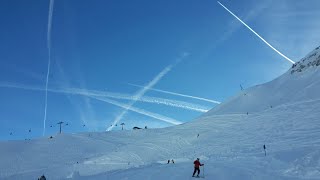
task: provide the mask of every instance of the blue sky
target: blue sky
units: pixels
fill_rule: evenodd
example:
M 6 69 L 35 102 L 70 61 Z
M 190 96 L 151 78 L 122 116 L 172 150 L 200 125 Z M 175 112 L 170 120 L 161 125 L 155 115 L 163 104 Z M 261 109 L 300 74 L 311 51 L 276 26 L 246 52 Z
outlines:
M 95 97 L 84 95 L 94 90 L 115 96 L 110 100 L 139 109 L 139 113 L 128 110 L 117 124 L 124 122 L 126 130 L 136 126 L 153 128 L 170 126 L 173 124 L 140 113 L 145 111 L 183 122 L 189 121 L 204 113 L 194 108 L 211 109 L 217 104 L 200 100 L 166 94 L 146 89 L 140 98 L 146 97 L 145 101 L 154 102 L 133 102 L 134 96 L 142 88 L 128 84 L 146 86 L 166 68 L 171 67 L 152 87 L 163 90 L 205 98 L 222 102 L 240 91 L 240 83 L 245 88 L 272 80 L 286 71 L 292 64 L 268 47 L 215 1 L 209 0 L 196 1 L 192 0 L 151 1 L 145 0 L 132 1 L 116 0 L 68 1 L 54 0 L 51 35 L 51 58 L 49 79 L 46 124 L 46 136 L 55 134 L 58 130 L 56 123 L 60 121 L 68 122 L 69 126 L 63 128 L 65 132 L 96 131 L 105 131 L 125 109 L 103 101 L 106 97 Z M 22 139 L 42 136 L 44 120 L 45 90 L 48 60 L 47 36 L 49 1 L 37 0 L 28 1 L 16 0 L 2 0 L 0 4 L 0 118 L 0 139 Z M 220 1 L 285 55 L 297 61 L 320 44 L 320 25 L 317 21 L 320 17 L 320 1 L 310 0 L 306 3 L 298 0 L 265 0 L 261 1 L 249 0 L 222 0 Z M 169 103 L 174 103 L 182 108 L 175 107 Z M 112 130 L 120 130 L 119 125 Z M 176 64 L 177 59 L 182 60 Z M 160 100 L 163 104 L 158 104 Z

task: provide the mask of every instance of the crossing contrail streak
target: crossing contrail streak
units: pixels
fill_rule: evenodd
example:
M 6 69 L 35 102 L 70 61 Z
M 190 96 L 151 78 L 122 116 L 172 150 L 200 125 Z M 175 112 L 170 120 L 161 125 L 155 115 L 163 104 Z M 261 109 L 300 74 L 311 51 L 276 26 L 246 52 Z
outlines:
M 62 91 L 74 94 L 78 94 L 86 96 L 107 97 L 109 98 L 120 99 L 135 101 L 139 101 L 149 103 L 166 105 L 167 106 L 176 107 L 189 110 L 201 112 L 206 112 L 210 109 L 212 108 L 204 106 L 197 104 L 185 102 L 183 101 L 161 98 L 146 96 L 141 97 L 138 99 L 134 96 L 128 94 L 124 94 L 116 93 L 87 90 L 71 88 L 66 88 Z
M 134 96 L 134 100 L 130 102 L 126 108 L 116 117 L 112 125 L 106 129 L 108 131 L 112 130 L 117 123 L 121 120 L 123 116 L 127 113 L 129 107 L 130 109 L 135 103 L 138 100 L 151 88 L 159 82 L 171 69 L 179 63 L 190 54 L 185 52 L 184 54 L 177 59 L 175 63 L 168 66 L 164 69 L 151 81 L 145 86 L 137 92 Z
M 110 99 L 104 98 L 97 96 L 97 94 L 88 92 L 89 93 L 75 92 L 71 90 L 60 90 L 48 89 L 48 91 L 55 92 L 55 93 L 72 94 L 78 94 L 85 95 L 91 98 L 92 98 L 111 104 L 125 109 L 131 111 L 156 119 L 161 120 L 161 121 L 176 125 L 180 124 L 183 122 L 158 114 L 154 113 L 141 109 L 130 106 L 130 104 L 124 104 Z M 9 83 L 0 83 L 0 87 L 13 88 L 23 89 L 27 90 L 44 91 L 45 89 L 40 87 L 30 86 L 20 85 Z
M 294 64 L 296 63 L 289 58 L 283 54 L 275 48 L 270 44 L 256 32 L 251 28 L 244 22 L 238 17 L 233 13 L 226 7 L 221 3 L 218 1 L 217 1 L 221 6 L 237 19 L 245 26 L 251 31 L 258 37 L 266 44 L 272 49 L 287 60 L 293 64 Z
M 131 104 L 124 104 L 110 99 L 104 98 L 100 98 L 92 96 L 91 96 L 92 98 L 105 102 L 112 104 L 116 106 L 118 106 L 127 110 L 128 110 L 141 114 L 151 117 L 155 119 L 161 120 L 161 121 L 169 123 L 175 125 L 182 124 L 182 122 L 159 114 L 154 113 L 141 109 L 134 107 L 133 108 Z
M 168 99 L 162 98 L 151 97 L 147 96 L 142 96 L 138 101 L 150 103 L 157 104 L 162 104 L 167 106 L 176 107 L 189 110 L 200 112 L 206 112 L 211 108 L 200 105 L 195 104 L 182 101 Z
M 54 4 L 54 0 L 50 0 L 49 8 L 48 19 L 47 39 L 48 59 L 47 74 L 46 78 L 46 82 L 45 101 L 44 115 L 43 126 L 43 137 L 45 134 L 46 127 L 47 111 L 47 102 L 48 90 L 49 76 L 50 72 L 51 58 L 51 36 L 52 18 Z
M 65 94 L 81 95 L 83 96 L 90 97 L 94 96 L 95 97 L 103 97 L 116 99 L 131 100 L 131 101 L 137 99 L 131 95 L 127 94 L 119 93 L 108 92 L 92 90 L 73 88 L 62 88 L 58 89 L 48 88 L 47 91 L 49 92 Z M 182 101 L 176 100 L 146 96 L 144 96 L 137 100 L 139 101 L 149 103 L 158 104 L 185 109 L 200 112 L 206 112 L 212 108 L 212 107 L 203 106 L 198 104 L 190 103 Z M 9 88 L 14 88 L 28 90 L 40 91 L 44 91 L 47 89 L 37 86 L 32 86 L 17 84 L 0 82 L 0 87 Z
M 172 69 L 173 65 L 169 65 L 162 71 L 150 82 L 144 87 L 140 90 L 134 95 L 134 98 L 124 109 L 116 118 L 110 127 L 107 128 L 107 131 L 111 131 L 114 127 L 123 117 L 127 112 L 135 103 L 138 100 L 152 87 L 166 74 Z
M 204 98 L 194 96 L 182 94 L 168 91 L 158 89 L 152 88 L 150 88 L 150 90 L 159 92 L 167 94 L 169 94 L 177 96 L 186 97 L 188 98 L 200 100 L 213 103 L 219 104 L 222 102 L 217 101 Z M 144 87 L 139 85 L 134 84 L 128 83 L 129 85 L 139 87 Z

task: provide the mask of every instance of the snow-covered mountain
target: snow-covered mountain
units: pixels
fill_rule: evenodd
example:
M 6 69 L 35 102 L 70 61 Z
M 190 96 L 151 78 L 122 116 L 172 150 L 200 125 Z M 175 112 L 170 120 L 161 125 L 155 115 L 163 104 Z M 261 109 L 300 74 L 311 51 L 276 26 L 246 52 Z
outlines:
M 130 179 L 134 180 L 149 179 L 155 180 L 160 179 L 192 179 L 193 165 L 193 160 L 198 157 L 205 165 L 203 171 L 207 179 L 269 179 L 319 179 L 320 175 L 320 84 L 320 51 L 318 47 L 276 80 L 245 90 L 193 121 L 185 124 L 163 129 L 149 129 L 93 133 L 68 134 L 56 135 L 53 139 L 45 138 L 28 141 L 16 141 L 0 142 L 0 179 L 35 179 L 44 173 L 48 179 Z M 167 159 L 174 159 L 175 164 L 167 164 Z M 262 148 L 265 143 L 267 156 Z
M 319 93 L 320 91 L 320 47 L 318 47 L 310 53 L 304 58 L 295 64 L 284 74 L 272 81 L 264 84 L 255 86 L 240 92 L 240 93 L 235 96 L 227 101 L 216 107 L 203 116 L 206 116 L 209 114 L 228 114 L 233 113 L 238 114 L 255 113 L 263 111 L 281 105 L 291 104 L 303 101 L 307 101 L 320 99 Z

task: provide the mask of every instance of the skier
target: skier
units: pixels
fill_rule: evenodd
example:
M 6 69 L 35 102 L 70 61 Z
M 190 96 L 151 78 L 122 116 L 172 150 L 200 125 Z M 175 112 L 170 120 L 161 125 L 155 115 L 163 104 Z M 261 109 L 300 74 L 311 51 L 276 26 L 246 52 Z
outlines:
M 194 177 L 195 173 L 198 172 L 197 175 L 197 177 L 199 177 L 200 171 L 200 166 L 203 166 L 205 164 L 201 164 L 199 160 L 199 158 L 196 158 L 198 159 L 194 161 L 194 171 L 192 177 Z
M 46 178 L 43 174 L 40 178 L 37 179 L 39 180 L 46 180 Z
M 174 165 L 174 160 L 172 158 L 172 162 Z
M 265 157 L 266 155 L 266 147 L 264 143 L 263 147 L 265 152 Z
M 167 164 L 171 163 L 170 162 L 170 160 L 168 160 Z

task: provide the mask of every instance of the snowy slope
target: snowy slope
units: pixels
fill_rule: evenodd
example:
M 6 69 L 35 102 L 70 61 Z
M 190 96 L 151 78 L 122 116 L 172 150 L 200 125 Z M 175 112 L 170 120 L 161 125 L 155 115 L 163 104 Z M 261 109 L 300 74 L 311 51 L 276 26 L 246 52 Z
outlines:
M 263 111 L 269 108 L 284 104 L 288 104 L 303 101 L 318 99 L 320 98 L 319 94 L 316 92 L 320 92 L 320 46 L 310 53 L 304 58 L 300 61 L 293 65 L 291 69 L 286 73 L 274 80 L 270 82 L 247 89 L 241 92 L 237 95 L 230 99 L 228 101 L 217 106 L 208 112 L 206 115 L 211 114 L 225 114 L 236 113 L 243 114 Z
M 51 139 L 46 138 L 27 141 L 18 141 L 0 142 L 0 179 L 35 179 L 44 173 L 48 179 L 104 179 L 130 179 L 134 180 L 149 179 L 155 180 L 166 179 L 192 179 L 193 161 L 197 156 L 204 163 L 206 179 L 267 179 L 320 179 L 320 103 L 319 86 L 320 67 L 313 63 L 319 59 L 319 49 L 317 49 L 285 74 L 271 82 L 248 89 L 218 106 L 194 121 L 169 128 L 95 133 L 67 134 L 58 135 Z M 176 164 L 166 164 L 167 159 L 174 159 Z M 267 148 L 267 157 L 264 156 L 263 143 Z

